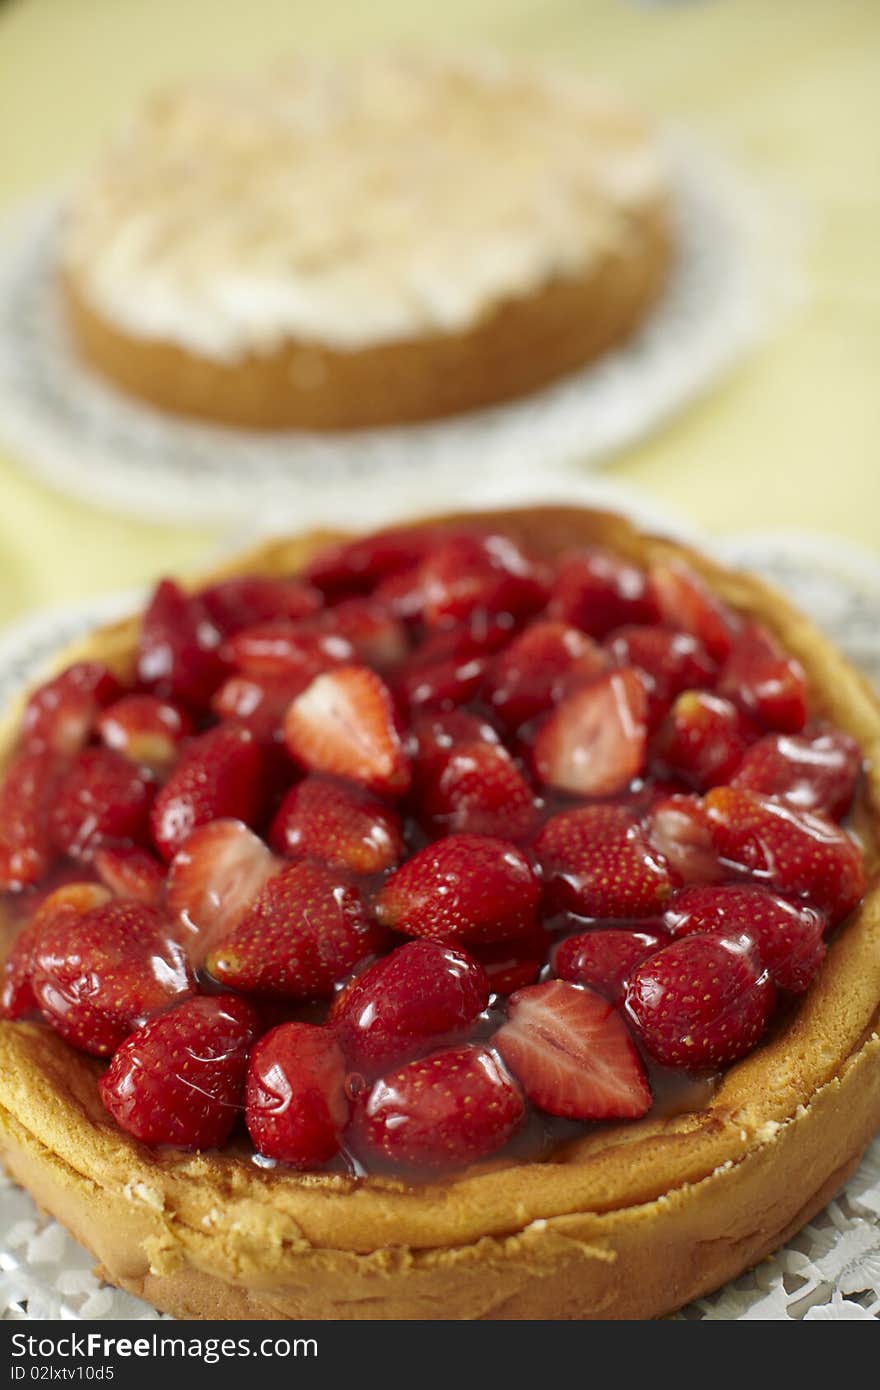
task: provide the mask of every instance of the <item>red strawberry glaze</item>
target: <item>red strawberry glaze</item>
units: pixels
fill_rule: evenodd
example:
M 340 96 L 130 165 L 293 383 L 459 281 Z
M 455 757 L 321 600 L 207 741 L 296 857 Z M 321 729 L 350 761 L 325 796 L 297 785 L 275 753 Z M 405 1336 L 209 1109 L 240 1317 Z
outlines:
M 504 535 L 474 527 L 368 536 L 315 558 L 303 579 L 232 579 L 192 595 L 164 580 L 147 606 L 133 680 L 126 682 L 96 663 L 77 663 L 30 697 L 18 750 L 0 787 L 0 881 L 16 941 L 4 969 L 0 1007 L 6 1019 L 41 1017 L 78 1049 L 111 1059 L 100 1091 L 115 1120 L 144 1142 L 200 1149 L 228 1143 L 261 1163 L 429 1177 L 496 1155 L 521 1162 L 548 1155 L 587 1125 L 703 1105 L 720 1070 L 759 1045 L 778 1003 L 808 989 L 825 956 L 825 937 L 855 905 L 866 887 L 861 848 L 840 824 L 856 796 L 862 756 L 850 737 L 810 719 L 804 673 L 764 628 L 728 610 L 693 570 L 674 561 L 648 571 L 592 548 L 547 564 Z

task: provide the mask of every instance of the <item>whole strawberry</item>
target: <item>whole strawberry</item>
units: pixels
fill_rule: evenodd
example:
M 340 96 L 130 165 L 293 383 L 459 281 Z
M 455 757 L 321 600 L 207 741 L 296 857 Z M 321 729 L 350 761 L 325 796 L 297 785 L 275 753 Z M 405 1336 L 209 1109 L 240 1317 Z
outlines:
M 226 1141 L 242 1111 L 249 1049 L 261 1031 L 259 1015 L 248 1002 L 230 995 L 192 997 L 163 1013 L 125 1039 L 118 1048 L 98 1086 L 103 1103 L 119 1126 L 144 1143 L 173 1145 L 188 1149 L 210 1149 Z
M 638 918 L 660 912 L 676 886 L 667 861 L 651 844 L 636 818 L 624 807 L 608 804 L 584 807 L 561 813 L 548 820 L 534 841 L 534 852 L 543 872 L 546 899 L 552 910 L 569 910 L 590 918 Z
M 275 1027 L 258 1041 L 251 1053 L 246 1084 L 245 1121 L 257 1152 L 301 1169 L 320 1167 L 338 1152 L 341 1136 L 348 1122 L 349 1106 L 345 1091 L 345 1058 L 331 1030 L 305 1023 L 289 1022 Z
M 137 675 L 142 685 L 161 698 L 170 698 L 196 713 L 205 712 L 212 694 L 223 677 L 226 669 L 219 653 L 221 635 L 202 600 L 196 596 L 184 594 L 176 583 L 166 578 L 156 587 L 142 619 L 137 662 Z
M 553 954 L 553 969 L 559 979 L 589 987 L 616 1004 L 622 1001 L 627 981 L 641 963 L 668 942 L 666 934 L 649 931 L 614 928 L 600 929 L 575 934 L 559 943 Z
M 786 652 L 769 632 L 759 624 L 746 624 L 737 633 L 727 660 L 720 674 L 717 691 L 741 706 L 746 713 L 768 728 L 795 734 L 803 729 L 807 719 L 808 699 L 806 676 L 800 663 Z
M 405 849 L 400 818 L 394 810 L 361 787 L 333 779 L 311 776 L 296 784 L 285 796 L 273 821 L 269 838 L 276 852 L 289 858 L 309 857 L 364 875 L 379 873 L 392 867 L 403 857 Z
M 455 946 L 508 940 L 528 934 L 536 926 L 539 886 L 526 857 L 510 842 L 486 836 L 452 834 L 424 848 L 394 871 L 381 890 L 376 901 L 376 913 L 380 923 L 401 933 Z
M 20 751 L 9 762 L 0 785 L 0 891 L 17 890 L 37 883 L 49 870 L 55 855 L 50 828 L 50 814 L 67 765 L 50 750 L 36 752 Z
M 104 664 L 96 662 L 78 662 L 69 666 L 56 677 L 40 686 L 28 699 L 22 719 L 22 743 L 31 752 L 46 750 L 64 756 L 71 756 L 84 747 L 92 733 L 100 711 L 123 694 L 120 683 Z
M 683 937 L 648 958 L 630 978 L 626 991 L 626 1008 L 648 1053 L 662 1065 L 698 1070 L 723 1068 L 751 1050 L 763 1035 L 775 1005 L 776 993 L 768 972 L 749 937 L 711 933 Z
M 843 819 L 852 804 L 862 765 L 862 751 L 850 736 L 839 730 L 814 728 L 799 734 L 769 734 L 759 740 L 746 752 L 732 781 L 732 785 L 775 797 L 797 809 L 827 816 L 835 820 Z
M 18 933 L 3 964 L 0 997 L 0 1016 L 11 1019 L 17 1019 L 37 1011 L 39 1006 L 33 992 L 32 983 L 36 952 L 47 926 L 59 919 L 74 919 L 83 917 L 86 913 L 110 900 L 110 893 L 100 885 L 88 883 L 73 883 L 61 887 L 46 895 L 25 925 Z
M 222 818 L 234 818 L 253 824 L 262 813 L 265 787 L 265 761 L 261 747 L 248 729 L 226 723 L 191 740 L 155 800 L 151 817 L 153 841 L 163 858 L 170 861 L 197 827 Z
M 208 953 L 205 967 L 215 979 L 226 987 L 246 993 L 294 1001 L 326 998 L 363 958 L 373 953 L 381 946 L 384 934 L 375 924 L 358 890 L 338 871 L 305 859 L 286 868 L 268 880 L 244 916 Z
M 423 778 L 418 799 L 419 819 L 433 834 L 445 831 L 502 836 L 512 839 L 522 839 L 531 831 L 537 818 L 537 804 L 535 796 L 507 749 L 500 744 L 480 740 L 469 743 L 459 743 L 449 753 L 435 779 Z
M 627 624 L 648 624 L 657 620 L 657 609 L 655 600 L 648 590 L 643 573 L 625 560 L 600 550 L 582 550 L 566 555 L 559 565 L 548 608 L 549 616 L 580 628 L 595 638 L 601 639 L 612 630 Z
M 89 860 L 100 845 L 121 841 L 146 842 L 149 832 L 149 818 L 155 794 L 155 785 L 146 770 L 134 766 L 122 755 L 109 749 L 89 747 L 79 752 L 61 781 L 51 810 L 50 823 L 53 840 L 59 850 L 73 858 Z

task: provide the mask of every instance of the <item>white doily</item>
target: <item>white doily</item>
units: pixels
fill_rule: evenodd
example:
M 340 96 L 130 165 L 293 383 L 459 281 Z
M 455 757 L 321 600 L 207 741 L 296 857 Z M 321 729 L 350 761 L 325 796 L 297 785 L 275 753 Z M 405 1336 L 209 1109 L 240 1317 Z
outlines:
M 467 493 L 475 476 L 502 480 L 543 469 L 600 460 L 648 432 L 703 391 L 736 360 L 800 293 L 794 226 L 776 197 L 760 190 L 680 134 L 669 139 L 680 252 L 665 295 L 636 336 L 598 363 L 522 401 L 437 424 L 332 435 L 291 432 L 265 434 L 214 428 L 165 416 L 112 390 L 76 362 L 58 313 L 56 249 L 60 200 L 57 193 L 11 218 L 0 241 L 0 434 L 24 467 L 54 487 L 100 506 L 142 518 L 224 525 L 272 516 L 280 502 L 295 507 L 301 527 L 329 518 L 371 525 L 373 506 L 392 493 L 399 508 L 411 502 L 426 510 Z
M 683 1309 L 678 1318 L 719 1320 L 880 1319 L 880 1136 L 869 1149 L 859 1169 L 835 1200 L 780 1252 L 720 1291 Z M 880 559 L 852 544 L 793 533 L 730 538 L 711 547 L 725 562 L 745 565 L 787 590 L 873 679 L 880 683 Z M 141 1301 L 101 1283 L 91 1272 L 91 1259 L 56 1222 L 40 1217 L 28 1195 L 8 1180 L 0 1179 L 0 1317 L 16 1319 L 77 1318 L 94 1319 L 157 1318 L 157 1312 Z M 25 680 L 37 674 L 58 646 L 132 605 L 131 596 L 49 613 L 22 625 L 0 639 L 0 707 Z M 657 508 L 643 499 L 639 519 L 657 525 Z

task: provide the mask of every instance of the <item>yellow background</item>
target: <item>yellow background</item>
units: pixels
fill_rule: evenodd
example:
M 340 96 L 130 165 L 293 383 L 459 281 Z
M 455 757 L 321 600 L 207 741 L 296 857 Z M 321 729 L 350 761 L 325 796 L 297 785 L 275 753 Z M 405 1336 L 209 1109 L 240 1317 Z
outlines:
M 702 403 L 614 463 L 611 475 L 652 490 L 700 524 L 718 530 L 791 526 L 829 530 L 880 549 L 877 439 L 880 434 L 880 7 L 878 0 L 691 0 L 663 5 L 620 0 L 139 0 L 11 0 L 0 6 L 0 210 L 68 171 L 97 148 L 141 94 L 171 77 L 251 66 L 294 46 L 351 50 L 383 40 L 458 42 L 471 38 L 560 58 L 615 79 L 660 114 L 688 121 L 757 174 L 775 179 L 799 207 L 809 233 L 807 263 L 812 296 L 793 318 Z M 0 624 L 38 606 L 131 585 L 159 571 L 191 567 L 219 539 L 215 532 L 144 525 L 102 514 L 48 492 L 0 454 Z

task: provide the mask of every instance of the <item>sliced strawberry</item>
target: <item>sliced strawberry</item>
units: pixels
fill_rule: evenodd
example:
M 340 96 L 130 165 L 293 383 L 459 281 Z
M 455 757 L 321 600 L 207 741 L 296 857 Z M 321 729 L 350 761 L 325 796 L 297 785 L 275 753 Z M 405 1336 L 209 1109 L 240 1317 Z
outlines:
M 381 580 L 415 567 L 435 545 L 440 534 L 436 528 L 401 529 L 354 539 L 323 550 L 309 562 L 304 571 L 305 579 L 326 595 L 336 597 L 346 593 L 367 593 Z
M 200 591 L 197 597 L 224 638 L 245 628 L 276 619 L 295 621 L 316 612 L 322 606 L 322 597 L 317 590 L 299 580 L 252 575 L 222 581 Z
M 453 833 L 421 850 L 394 872 L 381 889 L 375 906 L 380 923 L 401 933 L 455 945 L 509 940 L 528 934 L 535 926 L 540 886 L 525 856 L 511 843 L 491 837 Z
M 800 733 L 806 722 L 808 713 L 806 676 L 800 663 L 786 653 L 766 629 L 757 624 L 747 624 L 739 631 L 719 679 L 718 692 L 735 702 L 750 715 L 769 728 L 791 733 Z
M 270 833 L 270 842 L 277 853 L 291 859 L 312 858 L 365 875 L 383 872 L 398 863 L 405 853 L 401 820 L 395 811 L 360 787 L 320 777 L 307 777 L 287 793 L 274 819 Z
M 438 832 L 442 830 L 488 835 L 503 835 L 511 839 L 520 839 L 530 833 L 536 821 L 537 811 L 535 796 L 506 749 L 498 743 L 477 741 L 458 744 L 448 755 L 442 769 L 433 781 L 423 780 L 420 788 L 419 811 L 422 821 Z
M 284 734 L 286 745 L 292 756 L 308 770 L 347 778 L 379 793 L 402 794 L 410 784 L 410 766 L 402 745 L 391 695 L 382 678 L 365 666 L 344 666 L 318 676 L 290 706 L 284 719 Z
M 521 1091 L 497 1057 L 485 1047 L 472 1045 L 442 1051 L 409 1063 L 375 1083 L 364 1104 L 355 1129 L 356 1137 L 367 1151 L 382 1157 L 397 1167 L 446 1168 L 474 1162 L 500 1149 L 520 1127 L 526 1115 Z
M 243 1107 L 249 1049 L 261 1030 L 260 1019 L 255 1009 L 243 999 L 225 995 L 187 999 L 128 1037 L 117 1050 L 99 1085 L 102 1102 L 120 1127 L 147 1144 L 169 1144 L 188 1149 L 206 1149 L 220 1146 L 229 1136 Z
M 508 1020 L 493 1038 L 496 1046 L 534 1105 L 552 1115 L 583 1121 L 639 1118 L 651 1107 L 652 1098 L 644 1070 L 623 1018 L 607 1000 L 592 991 L 556 979 L 518 991 L 510 999 Z
M 247 1076 L 245 1121 L 257 1152 L 304 1170 L 324 1165 L 338 1152 L 342 1133 L 348 1123 L 349 1105 L 345 1090 L 345 1059 L 332 1031 L 306 1023 L 286 1022 L 274 1028 L 260 1039 L 251 1053 Z
M 760 957 L 778 988 L 801 993 L 812 981 L 825 955 L 823 935 L 827 922 L 821 913 L 803 903 L 793 903 L 762 888 L 746 885 L 729 885 L 718 887 L 697 886 L 685 889 L 673 898 L 664 916 L 667 930 L 676 937 L 719 930 L 735 936 L 746 934 L 754 941 Z
M 122 685 L 104 664 L 96 662 L 79 662 L 68 667 L 57 676 L 34 691 L 26 704 L 22 720 L 22 742 L 30 752 L 46 750 L 63 756 L 73 756 L 88 742 L 100 710 L 123 695 Z
M 605 637 L 607 633 L 626 624 L 649 624 L 657 620 L 657 608 L 652 596 L 647 589 L 643 572 L 622 559 L 600 550 L 586 550 L 572 553 L 564 557 L 558 569 L 548 608 L 548 616 L 577 627 L 597 639 Z
M 404 944 L 357 975 L 335 999 L 329 1017 L 352 1068 L 375 1076 L 389 1065 L 403 1062 L 443 1040 L 449 1041 L 471 1028 L 489 1001 L 489 982 L 481 966 L 469 955 L 432 941 L 420 940 Z
M 699 640 L 710 657 L 717 662 L 724 661 L 729 655 L 738 623 L 737 616 L 712 594 L 704 582 L 694 571 L 683 565 L 670 563 L 651 566 L 648 579 L 649 589 L 659 611 L 661 621 L 669 627 L 690 633 Z
M 671 869 L 685 884 L 716 882 L 728 876 L 715 849 L 706 811 L 698 798 L 691 795 L 674 794 L 660 799 L 650 808 L 645 822 L 646 834 L 651 844 L 669 865 Z
M 165 904 L 168 915 L 181 929 L 180 934 L 194 967 L 201 967 L 209 950 L 241 921 L 269 879 L 284 866 L 243 822 L 232 819 L 220 819 L 195 829 L 172 860 L 168 873 Z
M 736 871 L 753 875 L 781 893 L 805 894 L 815 906 L 827 912 L 834 924 L 852 910 L 866 891 L 864 856 L 858 845 L 837 824 L 811 813 L 799 811 L 754 792 L 721 786 L 710 791 L 703 800 L 715 849 L 722 859 Z
M 149 851 L 136 847 L 106 847 L 97 850 L 94 856 L 94 868 L 100 880 L 116 897 L 132 899 L 154 907 L 159 903 L 165 884 L 165 868 Z
M 192 981 L 182 949 L 167 932 L 163 917 L 153 908 L 131 901 L 112 900 L 83 914 L 56 911 L 34 946 L 32 982 L 33 993 L 46 1020 L 73 1046 L 99 1056 L 109 1056 L 128 1034 L 152 1015 L 192 992 Z
M 301 623 L 295 625 L 283 619 L 260 624 L 237 632 L 224 646 L 224 652 L 233 666 L 250 676 L 293 679 L 306 683 L 325 670 L 351 662 L 355 657 L 354 647 L 345 637 L 334 631 L 329 632 Z
M 636 668 L 643 677 L 648 695 L 650 724 L 655 728 L 671 703 L 682 691 L 712 685 L 717 673 L 717 666 L 698 639 L 689 633 L 672 631 L 661 627 L 629 626 L 618 630 L 606 639 L 605 648 L 617 666 Z
M 421 565 L 419 580 L 424 599 L 422 617 L 427 626 L 433 628 L 467 620 L 479 610 L 494 615 L 504 613 L 521 616 L 537 612 L 546 603 L 548 595 L 547 577 L 544 568 L 528 557 L 518 545 L 508 537 L 497 534 L 455 536 L 439 543 L 427 554 Z
M 601 994 L 613 1004 L 621 1004 L 627 981 L 641 963 L 667 943 L 669 937 L 654 932 L 614 929 L 598 929 L 568 937 L 559 944 L 553 954 L 553 968 L 557 977 L 574 984 L 587 986 Z
M 492 994 L 505 996 L 536 981 L 549 955 L 552 939 L 548 931 L 539 925 L 525 935 L 509 941 L 469 946 L 469 952 L 485 971 Z
M 187 596 L 173 581 L 165 579 L 158 585 L 143 616 L 138 650 L 137 673 L 141 684 L 160 697 L 179 701 L 195 712 L 203 712 L 226 671 L 218 651 L 222 637 L 202 601 L 194 596 Z
M 49 871 L 54 855 L 50 827 L 50 814 L 65 765 L 52 751 L 46 750 L 39 752 L 22 751 L 16 754 L 8 765 L 0 787 L 0 891 L 17 890 L 36 883 Z
M 775 1006 L 775 988 L 749 937 L 716 933 L 687 936 L 670 944 L 639 966 L 627 985 L 626 1006 L 647 1052 L 663 1065 L 697 1070 L 724 1067 L 751 1050 L 762 1036 Z
M 223 985 L 242 992 L 295 1001 L 326 998 L 365 956 L 375 952 L 382 943 L 383 933 L 376 928 L 357 889 L 337 871 L 305 859 L 287 867 L 269 879 L 238 923 L 210 950 L 205 961 L 208 972 Z
M 265 759 L 259 744 L 249 730 L 232 724 L 223 724 L 195 738 L 187 745 L 167 782 L 156 797 L 151 819 L 153 840 L 163 858 L 170 861 L 197 827 L 218 819 L 233 818 L 252 825 L 259 819 L 263 809 L 265 789 Z
M 409 641 L 404 624 L 381 603 L 362 598 L 351 598 L 318 615 L 303 627 L 346 642 L 350 645 L 355 660 L 384 671 L 395 666 L 408 655 Z
M 47 926 L 58 918 L 73 919 L 82 917 L 93 908 L 108 902 L 111 896 L 106 889 L 96 884 L 84 883 L 72 883 L 57 889 L 47 895 L 18 935 L 3 965 L 0 999 L 0 1016 L 15 1019 L 37 1011 L 39 1006 L 33 992 L 32 983 L 36 949 Z
M 635 817 L 626 808 L 610 805 L 584 807 L 558 814 L 546 822 L 534 843 L 534 852 L 543 871 L 547 903 L 555 910 L 569 910 L 590 918 L 640 918 L 660 912 L 674 889 L 668 862 L 653 848 Z
M 625 789 L 643 769 L 646 755 L 647 719 L 647 699 L 642 681 L 633 669 L 623 669 L 604 676 L 566 696 L 540 727 L 533 745 L 534 766 L 543 784 L 574 793 L 598 796 L 612 795 Z
M 688 690 L 677 697 L 652 746 L 652 755 L 663 771 L 681 779 L 700 790 L 729 781 L 739 766 L 756 733 L 754 725 L 733 703 L 719 696 L 696 690 Z
M 126 696 L 105 708 L 97 720 L 97 732 L 105 746 L 121 754 L 131 762 L 147 766 L 158 771 L 166 770 L 175 761 L 180 743 L 193 732 L 193 723 L 188 714 L 178 706 L 148 694 L 134 694 Z
M 284 714 L 292 701 L 310 684 L 311 676 L 262 676 L 235 674 L 224 681 L 211 700 L 211 708 L 220 720 L 234 720 L 248 728 L 256 739 L 264 742 L 280 738 Z
M 749 749 L 731 780 L 732 785 L 776 797 L 797 809 L 814 812 L 838 820 L 845 816 L 852 803 L 862 766 L 862 754 L 854 739 L 840 730 L 815 728 L 806 730 L 802 735 L 784 734 L 768 734 Z
M 585 682 L 598 675 L 607 667 L 607 658 L 595 642 L 577 627 L 557 621 L 542 620 L 531 624 L 492 662 L 484 687 L 483 697 L 507 729 L 514 730 L 547 710 L 576 682 Z
M 85 860 L 90 858 L 98 847 L 108 842 L 127 841 L 143 844 L 148 837 L 150 812 L 155 793 L 155 785 L 145 771 L 134 766 L 120 754 L 105 748 L 86 748 L 79 753 L 62 779 L 50 815 L 52 837 L 58 849 L 74 858 Z

